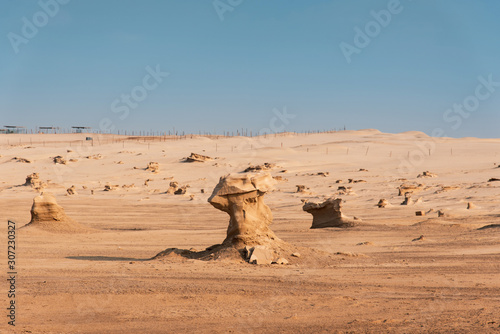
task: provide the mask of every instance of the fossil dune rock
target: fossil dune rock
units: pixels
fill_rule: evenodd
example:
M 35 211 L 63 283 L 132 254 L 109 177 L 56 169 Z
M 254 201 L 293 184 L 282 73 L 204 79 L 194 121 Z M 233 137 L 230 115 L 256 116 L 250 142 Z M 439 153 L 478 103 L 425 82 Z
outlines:
M 276 182 L 269 173 L 263 173 L 261 174 L 229 175 L 221 178 L 208 200 L 208 202 L 218 209 L 227 213 L 230 217 L 226 238 L 223 243 L 232 244 L 238 246 L 268 244 L 275 240 L 279 240 L 268 226 L 272 223 L 273 217 L 270 209 L 264 202 L 263 198 L 265 193 L 272 189 Z
M 199 154 L 193 153 L 192 152 L 190 156 L 185 158 L 184 161 L 185 162 L 203 162 L 213 160 L 211 157 Z
M 158 162 L 149 162 L 145 170 L 150 171 L 153 173 L 158 173 L 160 168 L 160 166 Z
M 40 190 L 42 189 L 47 185 L 41 181 L 38 173 L 33 173 L 29 175 L 26 178 L 24 186 L 30 186 L 35 189 Z
M 351 227 L 355 225 L 362 220 L 355 218 L 351 218 L 346 216 L 341 212 L 342 206 L 342 198 L 330 198 L 325 201 L 321 203 L 306 202 L 303 206 L 303 210 L 313 215 L 313 220 L 312 224 L 311 229 L 319 228 L 332 227 Z
M 64 210 L 57 202 L 54 196 L 50 193 L 45 192 L 34 198 L 31 210 L 31 221 L 25 227 L 37 227 L 52 232 L 60 232 L 64 233 L 75 232 L 84 232 L 88 229 L 76 222 L 74 220 L 67 216 Z
M 255 264 L 288 263 L 283 257 L 292 254 L 298 248 L 279 239 L 270 228 L 273 218 L 270 208 L 265 204 L 263 198 L 266 192 L 270 191 L 277 182 L 272 177 L 269 173 L 249 173 L 243 174 L 239 173 L 221 177 L 219 181 L 208 200 L 215 208 L 227 213 L 230 217 L 225 240 L 221 244 L 213 245 L 202 251 L 185 250 L 174 248 L 169 248 L 157 255 L 152 259 L 160 259 L 166 257 L 174 257 L 178 256 L 186 258 L 205 260 L 227 259 L 250 262 Z

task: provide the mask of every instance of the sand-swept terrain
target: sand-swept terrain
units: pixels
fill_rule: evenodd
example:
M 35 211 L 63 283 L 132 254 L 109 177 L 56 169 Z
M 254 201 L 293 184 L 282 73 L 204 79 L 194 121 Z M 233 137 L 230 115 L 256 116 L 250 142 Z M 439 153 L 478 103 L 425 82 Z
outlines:
M 491 333 L 500 331 L 500 139 L 431 138 L 420 132 L 386 134 L 373 130 L 310 134 L 282 134 L 263 137 L 240 137 L 132 138 L 114 135 L 0 135 L 0 218 L 4 227 L 0 231 L 3 273 L 7 272 L 7 219 L 17 222 L 17 250 L 16 333 L 463 333 Z M 257 216 L 273 224 L 259 227 L 277 243 L 272 246 L 288 264 L 250 264 L 237 252 L 213 251 L 212 245 L 233 244 L 228 229 L 230 214 L 233 223 L 247 213 L 245 205 L 258 205 Z M 270 174 L 275 180 L 273 188 L 256 184 L 251 196 L 240 201 L 239 193 L 218 192 L 225 204 L 207 202 L 222 175 L 245 172 Z M 2 284 L 2 333 L 13 332 L 7 324 L 7 283 Z M 341 198 L 341 214 L 334 208 L 328 198 Z M 340 223 L 341 227 L 311 228 L 314 214 L 315 227 Z M 177 250 L 152 258 L 171 247 Z M 54 224 L 45 221 L 55 213 Z M 329 211 L 337 218 L 329 222 Z M 33 220 L 29 210 L 36 210 Z

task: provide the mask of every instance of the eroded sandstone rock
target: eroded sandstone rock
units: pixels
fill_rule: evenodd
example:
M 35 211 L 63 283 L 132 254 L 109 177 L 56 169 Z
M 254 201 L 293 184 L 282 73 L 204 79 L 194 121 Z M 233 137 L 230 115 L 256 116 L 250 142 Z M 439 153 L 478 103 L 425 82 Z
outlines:
M 355 218 L 351 218 L 344 215 L 341 210 L 342 208 L 342 198 L 330 198 L 325 201 L 321 203 L 306 202 L 303 206 L 303 210 L 313 215 L 313 220 L 312 224 L 311 229 L 319 228 L 332 227 L 351 227 L 355 225 L 362 220 Z

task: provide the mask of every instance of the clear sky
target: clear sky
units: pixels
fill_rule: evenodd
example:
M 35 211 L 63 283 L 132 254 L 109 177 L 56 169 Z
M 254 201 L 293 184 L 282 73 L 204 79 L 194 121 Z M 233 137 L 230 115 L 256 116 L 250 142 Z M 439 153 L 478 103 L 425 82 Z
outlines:
M 266 128 L 295 131 L 319 130 L 346 127 L 350 129 L 376 128 L 384 132 L 423 131 L 429 134 L 439 128 L 445 136 L 500 137 L 500 1 L 492 0 L 380 0 L 349 1 L 303 0 L 147 0 L 69 0 L 14 1 L 0 0 L 0 125 L 61 126 L 81 125 L 128 130 L 168 131 L 174 127 L 188 132 L 233 130 L 247 128 L 256 132 Z M 285 111 L 292 116 L 284 124 L 275 114 Z

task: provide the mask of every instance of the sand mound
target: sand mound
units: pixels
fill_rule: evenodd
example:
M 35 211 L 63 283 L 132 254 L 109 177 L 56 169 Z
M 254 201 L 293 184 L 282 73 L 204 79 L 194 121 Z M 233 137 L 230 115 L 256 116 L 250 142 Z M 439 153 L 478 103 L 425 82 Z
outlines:
M 57 204 L 55 197 L 49 193 L 41 193 L 40 195 L 34 198 L 31 210 L 31 221 L 24 227 L 34 227 L 48 231 L 58 233 L 75 233 L 88 231 L 91 230 L 81 225 L 66 215 L 63 208 Z
M 342 198 L 330 198 L 325 201 L 321 203 L 316 203 L 308 202 L 303 205 L 303 210 L 313 215 L 313 220 L 312 224 L 311 229 L 319 228 L 332 227 L 339 227 L 343 228 L 355 226 L 357 222 L 358 223 L 362 221 L 355 217 L 353 218 L 347 217 L 341 212 L 342 204 Z

